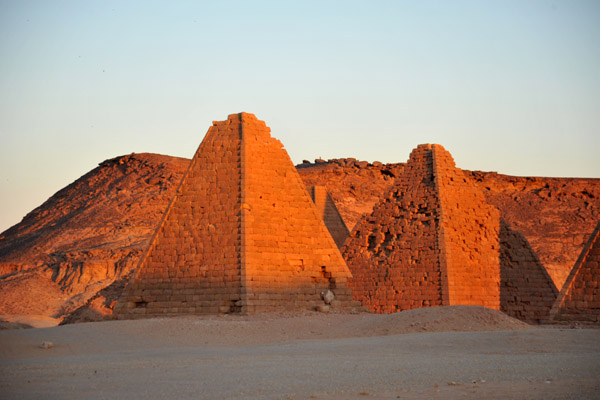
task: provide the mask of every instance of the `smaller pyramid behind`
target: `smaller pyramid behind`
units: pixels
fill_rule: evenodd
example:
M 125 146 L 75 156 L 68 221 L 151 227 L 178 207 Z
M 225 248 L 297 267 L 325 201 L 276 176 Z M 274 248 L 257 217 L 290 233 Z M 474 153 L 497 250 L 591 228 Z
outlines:
M 325 186 L 309 186 L 308 191 L 316 207 L 318 212 L 328 229 L 337 246 L 341 249 L 345 241 L 349 235 L 349 231 L 336 206 L 327 190 Z
M 573 268 L 570 273 L 550 313 L 551 318 L 557 321 L 583 321 L 600 322 L 600 221 L 596 226 Z
M 495 208 L 487 204 L 483 195 L 454 164 L 452 157 L 442 146 L 426 144 L 414 149 L 397 184 L 373 210 L 372 214 L 363 218 L 355 227 L 342 250 L 353 276 L 349 283 L 355 297 L 373 312 L 393 312 L 427 306 L 458 305 L 481 305 L 496 309 L 500 308 L 499 285 L 500 281 L 499 258 L 499 213 Z
M 116 316 L 120 319 L 167 315 L 273 311 L 311 309 L 323 305 L 322 293 L 331 290 L 335 296 L 332 305 L 340 308 L 356 306 L 346 282 L 351 275 L 336 245 L 320 217 L 288 155 L 280 142 L 270 136 L 270 129 L 252 114 L 231 114 L 226 121 L 214 122 L 200 145 L 135 274 L 125 289 L 115 309 Z

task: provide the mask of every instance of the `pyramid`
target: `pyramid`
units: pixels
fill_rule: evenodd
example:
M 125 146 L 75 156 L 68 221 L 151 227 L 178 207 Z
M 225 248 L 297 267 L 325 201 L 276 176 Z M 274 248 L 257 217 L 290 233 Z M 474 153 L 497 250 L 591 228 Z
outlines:
M 557 290 L 552 279 L 523 234 L 517 230 L 513 230 L 507 222 L 501 219 L 500 232 L 500 274 L 501 278 L 500 295 L 501 311 L 515 318 L 530 322 L 545 322 L 558 294 Z
M 321 218 L 324 222 L 336 244 L 341 249 L 345 241 L 349 235 L 349 231 L 334 202 L 327 190 L 325 186 L 309 186 L 308 191 L 314 203 Z
M 356 305 L 346 284 L 351 275 L 335 243 L 317 212 L 295 168 L 281 143 L 270 136 L 270 129 L 252 114 L 242 113 L 228 116 L 228 120 L 213 123 L 194 156 L 135 273 L 125 289 L 115 310 L 118 319 L 167 315 L 273 311 L 310 309 L 324 304 L 322 293 L 330 290 L 336 295 L 331 305 L 342 308 Z
M 355 299 L 359 300 L 372 311 L 386 313 L 428 306 L 457 305 L 481 305 L 495 309 L 500 309 L 499 220 L 499 211 L 486 203 L 484 196 L 454 164 L 452 157 L 441 145 L 424 144 L 414 149 L 396 185 L 374 208 L 372 214 L 365 217 L 356 225 L 342 251 L 353 276 L 349 283 Z
M 596 226 L 569 275 L 550 313 L 551 318 L 558 321 L 565 320 L 600 322 L 600 221 Z

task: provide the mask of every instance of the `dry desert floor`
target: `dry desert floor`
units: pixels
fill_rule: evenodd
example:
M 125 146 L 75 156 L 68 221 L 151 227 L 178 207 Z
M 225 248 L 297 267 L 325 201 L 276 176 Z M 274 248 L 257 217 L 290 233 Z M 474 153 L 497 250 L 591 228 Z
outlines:
M 243 316 L 207 316 L 85 323 L 38 329 L 7 329 L 0 331 L 0 398 L 7 399 L 412 399 L 600 399 L 600 329 L 564 327 L 530 326 L 488 308 L 459 306 L 413 310 L 389 315 L 334 313 L 280 313 Z M 52 342 L 52 348 L 41 348 L 41 342 Z

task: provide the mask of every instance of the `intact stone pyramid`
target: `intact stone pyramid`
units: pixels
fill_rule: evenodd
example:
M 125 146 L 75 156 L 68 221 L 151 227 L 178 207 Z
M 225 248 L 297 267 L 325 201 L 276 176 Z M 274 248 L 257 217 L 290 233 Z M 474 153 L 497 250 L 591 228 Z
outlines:
M 270 136 L 270 129 L 252 114 L 231 114 L 226 121 L 214 122 L 200 145 L 135 274 L 126 288 L 116 308 L 118 319 L 165 315 L 272 311 L 308 309 L 323 305 L 322 293 L 330 290 L 336 295 L 331 305 L 338 307 L 356 306 L 346 282 L 351 275 L 335 243 L 317 212 L 293 164 L 280 142 Z
M 349 284 L 356 299 L 373 312 L 391 312 L 428 306 L 457 305 L 481 305 L 495 309 L 500 309 L 499 214 L 497 209 L 487 204 L 483 195 L 454 164 L 452 157 L 442 146 L 426 144 L 414 149 L 398 183 L 374 209 L 372 214 L 362 219 L 354 229 L 342 250 L 353 275 Z
M 571 320 L 592 321 L 596 322 L 600 321 L 600 221 L 596 226 L 587 243 L 570 273 L 550 313 L 555 320 Z

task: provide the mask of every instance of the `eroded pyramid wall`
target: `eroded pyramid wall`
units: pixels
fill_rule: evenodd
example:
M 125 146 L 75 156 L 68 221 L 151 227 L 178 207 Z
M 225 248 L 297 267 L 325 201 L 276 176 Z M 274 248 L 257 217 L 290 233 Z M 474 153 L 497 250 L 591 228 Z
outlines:
M 346 283 L 350 273 L 339 251 L 318 214 L 297 172 L 279 141 L 272 138 L 266 125 L 250 113 L 231 114 L 227 121 L 214 122 L 197 151 L 136 272 L 126 288 L 115 310 L 120 319 L 163 315 L 269 311 L 313 308 L 324 304 L 320 294 L 330 288 L 335 295 L 334 307 L 356 307 Z
M 498 211 L 486 203 L 483 196 L 454 164 L 451 156 L 440 145 L 419 145 L 411 154 L 408 162 L 397 184 L 374 209 L 372 214 L 363 218 L 354 229 L 342 250 L 353 275 L 350 284 L 355 298 L 375 312 L 391 312 L 427 306 L 477 304 L 499 309 L 499 218 Z
M 551 312 L 551 316 L 556 320 L 567 320 L 600 322 L 600 221 L 590 237 L 566 281 L 564 286 L 561 291 Z
M 354 297 L 372 311 L 386 313 L 427 306 L 443 306 L 440 252 L 437 232 L 439 221 L 438 213 L 439 203 L 434 182 L 433 163 L 430 145 L 421 145 L 412 152 L 398 183 L 373 210 L 371 214 L 362 218 L 354 228 L 342 251 L 353 276 L 350 282 Z

